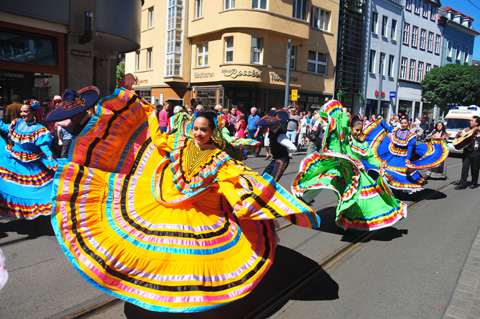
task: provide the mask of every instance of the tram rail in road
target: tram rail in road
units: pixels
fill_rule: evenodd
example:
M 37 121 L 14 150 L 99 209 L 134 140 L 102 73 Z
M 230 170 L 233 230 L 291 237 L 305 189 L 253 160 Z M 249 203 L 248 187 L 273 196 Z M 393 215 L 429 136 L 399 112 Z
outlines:
M 323 274 L 334 265 L 340 262 L 351 253 L 367 242 L 376 235 L 378 231 L 364 232 L 360 233 L 349 242 L 334 251 L 322 260 L 318 265 L 289 285 L 272 297 L 260 307 L 258 307 L 246 315 L 245 318 L 252 319 L 259 319 L 268 317 L 273 311 L 277 309 L 292 297 L 296 293 L 310 283 L 313 279 L 317 278 Z M 78 319 L 87 318 L 92 315 L 99 313 L 109 308 L 117 305 L 122 301 L 113 297 L 109 299 L 98 304 L 64 317 L 66 319 Z M 408 205 L 408 209 L 410 210 L 424 201 L 454 186 L 457 180 L 425 193 L 414 202 Z M 336 202 L 332 202 L 325 205 L 326 207 L 318 211 L 318 213 L 333 209 Z M 293 224 L 287 223 L 276 230 L 280 232 Z M 449 166 L 449 168 L 459 166 L 462 164 Z
M 357 249 L 363 244 L 369 241 L 378 231 L 360 233 L 349 242 L 334 251 L 322 260 L 312 269 L 272 297 L 266 302 L 249 313 L 245 318 L 263 318 L 279 307 L 297 292 L 308 284 L 311 280 L 320 276 L 327 270 Z M 114 297 L 107 296 L 99 302 L 79 310 L 78 307 L 72 307 L 70 310 L 66 309 L 59 318 L 78 319 L 83 318 L 87 318 L 119 304 L 123 301 Z M 409 210 L 420 204 L 425 200 L 434 196 L 438 193 L 453 187 L 455 181 L 442 186 L 429 192 L 423 192 L 424 194 L 418 198 L 415 202 L 408 205 Z M 30 240 L 28 237 L 24 237 L 0 243 L 0 247 L 12 245 L 25 241 Z M 322 209 L 316 212 L 321 213 L 334 209 L 335 202 L 326 203 Z M 289 227 L 291 223 L 286 223 L 276 230 L 280 232 Z M 461 164 L 447 166 L 450 168 L 461 166 Z M 294 171 L 283 175 L 295 174 L 298 172 Z M 301 161 L 295 161 L 290 164 L 298 163 Z M 261 169 L 264 167 L 258 167 L 253 170 Z

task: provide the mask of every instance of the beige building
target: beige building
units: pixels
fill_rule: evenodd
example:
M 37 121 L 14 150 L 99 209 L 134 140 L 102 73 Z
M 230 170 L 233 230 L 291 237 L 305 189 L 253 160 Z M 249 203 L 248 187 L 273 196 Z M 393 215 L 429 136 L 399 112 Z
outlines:
M 333 96 L 337 37 L 338 1 L 304 0 L 170 0 L 164 1 L 146 0 L 143 6 L 141 21 L 141 50 L 126 55 L 126 72 L 135 74 L 137 80 L 136 91 L 158 104 L 168 100 L 181 105 L 189 105 L 192 97 L 199 103 L 210 107 L 219 104 L 228 107 L 235 104 L 244 109 L 255 106 L 261 109 L 283 106 L 286 74 L 286 51 L 288 39 L 292 39 L 291 62 L 291 89 L 298 89 L 298 106 L 302 109 L 318 108 L 326 99 Z

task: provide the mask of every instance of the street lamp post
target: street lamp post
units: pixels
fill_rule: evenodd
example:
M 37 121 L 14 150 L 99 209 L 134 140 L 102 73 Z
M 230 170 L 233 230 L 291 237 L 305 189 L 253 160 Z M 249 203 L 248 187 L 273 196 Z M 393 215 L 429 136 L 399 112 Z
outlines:
M 286 52 L 286 74 L 285 87 L 285 91 L 284 108 L 288 108 L 289 97 L 290 77 L 290 64 L 291 56 L 292 40 L 288 39 L 287 47 Z

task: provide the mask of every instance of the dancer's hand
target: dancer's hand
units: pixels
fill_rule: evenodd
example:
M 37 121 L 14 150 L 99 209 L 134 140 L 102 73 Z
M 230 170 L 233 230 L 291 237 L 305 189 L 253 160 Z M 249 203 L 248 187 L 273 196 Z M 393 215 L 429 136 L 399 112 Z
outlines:
M 405 162 L 408 166 L 409 165 L 411 164 L 410 160 L 406 159 L 408 160 L 405 160 Z
M 241 211 L 239 210 L 243 209 L 243 205 L 237 203 L 237 205 L 236 203 L 233 207 L 234 211 Z
M 50 161 L 54 161 L 54 158 L 52 156 L 48 156 L 48 158 Z
M 380 165 L 380 170 L 384 170 L 385 168 L 385 164 L 383 163 L 381 164 Z

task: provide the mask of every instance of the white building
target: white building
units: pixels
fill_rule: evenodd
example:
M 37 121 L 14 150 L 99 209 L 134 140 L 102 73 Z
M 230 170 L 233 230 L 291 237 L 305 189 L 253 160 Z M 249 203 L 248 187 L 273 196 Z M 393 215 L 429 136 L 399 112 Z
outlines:
M 437 22 L 439 6 L 441 5 L 439 0 L 405 0 L 404 17 L 402 27 L 401 43 L 398 79 L 396 113 L 406 114 L 413 119 L 420 116 L 434 117 L 434 109 L 433 105 L 423 103 L 421 99 L 421 88 L 420 84 L 426 74 L 433 68 L 441 65 L 442 34 Z
M 399 74 L 399 65 L 400 49 L 402 41 L 401 37 L 403 0 L 372 0 L 370 3 L 369 35 L 367 45 L 368 55 L 367 68 L 365 74 L 365 107 L 361 113 L 368 117 L 373 114 L 383 114 L 386 116 L 392 114 L 396 109 L 397 81 Z

